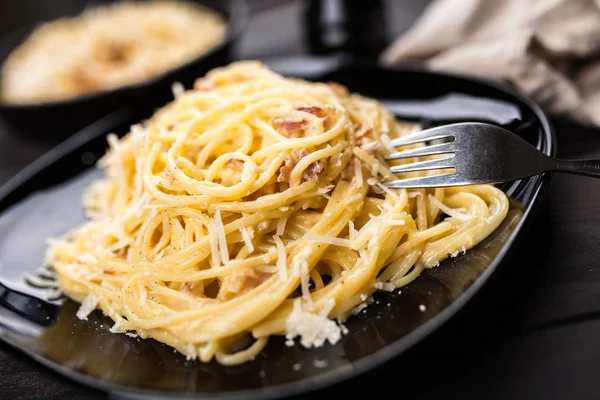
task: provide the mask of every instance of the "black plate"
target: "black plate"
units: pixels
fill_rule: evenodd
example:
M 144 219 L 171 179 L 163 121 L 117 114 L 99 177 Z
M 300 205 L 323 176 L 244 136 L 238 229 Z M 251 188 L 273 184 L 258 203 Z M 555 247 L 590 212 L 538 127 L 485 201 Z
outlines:
M 142 340 L 107 332 L 112 323 L 96 310 L 87 321 L 80 321 L 74 315 L 78 307 L 72 301 L 60 306 L 39 301 L 34 296 L 41 296 L 44 292 L 22 284 L 24 271 L 33 271 L 41 265 L 46 237 L 58 235 L 83 220 L 80 199 L 82 188 L 102 172 L 87 166 L 106 150 L 104 135 L 109 129 L 123 133 L 138 117 L 124 111 L 106 117 L 53 150 L 8 183 L 0 192 L 0 261 L 3 266 L 0 300 L 6 308 L 0 307 L 0 338 L 52 369 L 75 380 L 112 393 L 139 398 L 194 395 L 215 398 L 269 398 L 289 396 L 335 383 L 366 371 L 400 354 L 433 332 L 461 309 L 501 265 L 507 254 L 516 243 L 518 235 L 536 208 L 548 182 L 547 175 L 502 185 L 514 202 L 507 219 L 492 236 L 463 256 L 443 262 L 439 267 L 427 271 L 400 292 L 375 294 L 375 302 L 366 311 L 348 320 L 349 333 L 335 345 L 310 350 L 298 347 L 287 348 L 279 337 L 272 339 L 265 350 L 255 361 L 235 367 L 223 367 L 215 363 L 187 362 L 183 356 L 153 340 Z M 352 90 L 382 100 L 401 118 L 418 120 L 427 125 L 468 120 L 485 121 L 505 126 L 520 135 L 548 155 L 554 155 L 553 134 L 547 119 L 534 103 L 509 88 L 472 79 L 415 70 L 389 70 L 357 65 L 343 67 L 315 78 L 342 82 Z
M 165 103 L 171 95 L 171 83 L 180 82 L 189 88 L 195 78 L 218 66 L 229 63 L 232 59 L 232 49 L 247 24 L 247 6 L 244 0 L 189 0 L 221 13 L 226 20 L 227 26 L 226 38 L 210 50 L 174 68 L 168 70 L 150 79 L 138 83 L 58 101 L 21 105 L 0 102 L 0 115 L 19 133 L 46 140 L 63 139 L 108 113 L 126 105 L 135 104 L 140 111 L 156 105 L 158 101 Z M 24 27 L 3 37 L 0 41 L 0 66 L 13 50 L 43 21 L 53 20 L 59 17 L 77 15 L 86 7 L 114 2 L 116 0 L 95 0 L 91 1 L 77 0 L 73 3 L 79 3 L 79 7 L 64 9 L 56 7 L 36 7 L 31 14 L 32 21 L 27 21 Z

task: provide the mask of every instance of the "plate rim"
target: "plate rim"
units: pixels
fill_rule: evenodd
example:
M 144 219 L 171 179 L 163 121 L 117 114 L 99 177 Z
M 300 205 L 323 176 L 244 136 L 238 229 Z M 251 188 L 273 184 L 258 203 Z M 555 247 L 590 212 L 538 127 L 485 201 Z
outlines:
M 80 385 L 86 385 L 94 389 L 132 399 L 194 398 L 217 399 L 272 399 L 299 395 L 311 392 L 349 380 L 387 363 L 428 337 L 438 329 L 446 324 L 462 310 L 492 277 L 514 249 L 518 240 L 531 223 L 537 211 L 551 180 L 552 173 L 544 173 L 527 179 L 532 181 L 533 194 L 532 199 L 524 209 L 522 217 L 502 248 L 485 270 L 475 279 L 467 289 L 435 316 L 401 338 L 359 360 L 319 375 L 269 387 L 208 393 L 168 391 L 159 392 L 155 390 L 135 388 L 120 384 L 108 382 L 70 369 L 30 350 L 21 347 L 0 334 L 0 340 L 39 363 L 50 370 Z M 491 80 L 459 73 L 428 70 L 418 66 L 393 66 L 369 65 L 353 62 L 335 66 L 324 73 L 334 73 L 345 68 L 375 68 L 400 73 L 416 73 L 461 80 L 482 85 L 509 94 L 527 106 L 537 118 L 541 128 L 545 146 L 542 150 L 545 155 L 556 156 L 556 138 L 553 126 L 547 115 L 537 103 L 522 91 L 504 82 Z M 0 202 L 4 199 L 15 189 L 31 178 L 41 170 L 55 162 L 78 147 L 102 134 L 97 127 L 118 120 L 122 120 L 131 116 L 131 110 L 120 109 L 92 123 L 72 136 L 50 149 L 19 172 L 0 187 Z

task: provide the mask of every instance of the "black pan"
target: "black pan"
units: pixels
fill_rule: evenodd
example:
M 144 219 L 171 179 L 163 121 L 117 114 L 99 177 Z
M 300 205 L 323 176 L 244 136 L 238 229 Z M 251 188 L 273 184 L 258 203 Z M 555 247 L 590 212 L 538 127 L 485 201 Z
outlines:
M 50 141 L 65 138 L 110 112 L 131 104 L 141 110 L 146 110 L 160 102 L 166 102 L 171 95 L 171 86 L 173 82 L 181 82 L 188 88 L 195 79 L 215 67 L 229 63 L 232 59 L 232 49 L 247 24 L 247 8 L 244 0 L 190 0 L 221 13 L 226 19 L 228 27 L 226 39 L 211 50 L 175 68 L 140 83 L 120 87 L 105 91 L 53 102 L 21 105 L 0 102 L 0 118 L 4 119 L 19 134 Z M 86 7 L 114 2 L 116 0 L 96 0 L 88 2 L 82 0 L 79 7 L 60 10 L 40 7 L 35 14 L 35 21 L 30 21 L 22 28 L 7 35 L 0 40 L 0 66 L 11 51 L 21 43 L 41 21 L 51 20 L 60 16 L 77 15 Z
M 108 332 L 111 322 L 97 310 L 85 322 L 74 317 L 79 305 L 69 301 L 61 305 L 38 300 L 45 292 L 23 284 L 24 273 L 33 271 L 41 265 L 47 237 L 52 237 L 83 221 L 80 199 L 83 188 L 102 173 L 88 166 L 106 150 L 105 133 L 112 130 L 123 134 L 140 116 L 125 110 L 110 115 L 69 139 L 15 177 L 0 192 L 0 261 L 3 267 L 0 279 L 0 339 L 50 368 L 76 381 L 114 394 L 141 399 L 190 396 L 215 399 L 258 399 L 287 397 L 343 381 L 374 368 L 393 358 L 406 356 L 404 352 L 439 328 L 467 304 L 501 266 L 511 269 L 506 257 L 518 244 L 522 230 L 533 217 L 549 181 L 547 174 L 501 185 L 513 202 L 505 222 L 486 240 L 464 255 L 444 261 L 440 266 L 426 271 L 411 284 L 393 293 L 376 293 L 374 302 L 366 311 L 346 321 L 349 332 L 336 345 L 313 349 L 286 346 L 282 338 L 273 338 L 258 359 L 243 365 L 232 367 L 188 361 L 170 348 L 153 340 L 142 340 Z M 400 118 L 420 121 L 426 125 L 463 121 L 483 121 L 505 126 L 548 155 L 554 155 L 554 136 L 547 118 L 531 100 L 506 87 L 457 76 L 407 69 L 391 70 L 368 66 L 347 65 L 311 78 L 337 81 L 362 94 L 380 99 Z

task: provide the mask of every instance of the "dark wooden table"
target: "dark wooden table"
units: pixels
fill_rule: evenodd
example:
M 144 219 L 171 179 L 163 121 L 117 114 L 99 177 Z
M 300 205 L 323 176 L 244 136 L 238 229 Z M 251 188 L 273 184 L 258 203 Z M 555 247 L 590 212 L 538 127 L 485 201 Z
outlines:
M 366 387 L 374 396 L 435 399 L 447 397 L 469 399 L 599 399 L 600 393 L 600 179 L 555 174 L 541 209 L 509 264 L 493 282 L 447 325 L 406 354 L 372 372 L 346 383 L 312 394 L 318 398 L 328 398 Z M 36 364 L 5 345 L 0 345 L 0 399 L 73 399 L 106 398 L 103 394 L 78 385 Z M 263 58 L 278 54 L 299 54 L 307 50 L 302 41 L 302 31 L 297 21 L 303 5 L 297 2 L 276 6 L 270 1 L 261 0 L 238 52 L 239 58 Z M 0 184 L 49 148 L 50 144 L 20 138 L 0 123 Z M 585 128 L 561 121 L 554 121 L 559 143 L 558 156 L 566 158 L 600 158 L 600 130 Z M 394 2 L 389 15 L 395 22 L 392 33 L 398 33 L 407 27 L 424 6 L 419 0 Z

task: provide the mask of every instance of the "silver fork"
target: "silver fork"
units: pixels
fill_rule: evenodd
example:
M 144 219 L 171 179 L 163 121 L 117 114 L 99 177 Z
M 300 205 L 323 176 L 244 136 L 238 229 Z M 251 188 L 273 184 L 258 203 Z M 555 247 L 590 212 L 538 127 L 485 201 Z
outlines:
M 400 173 L 441 169 L 442 174 L 429 176 L 402 179 L 386 182 L 387 186 L 393 188 L 421 188 L 458 186 L 489 183 L 498 183 L 520 179 L 549 171 L 567 172 L 576 174 L 600 177 L 600 160 L 562 160 L 549 157 L 518 136 L 503 128 L 485 123 L 458 123 L 428 129 L 391 140 L 392 147 L 397 147 L 433 141 L 443 142 L 397 152 L 383 157 L 387 161 L 435 155 L 440 155 L 440 158 L 391 166 L 390 170 L 394 173 Z

